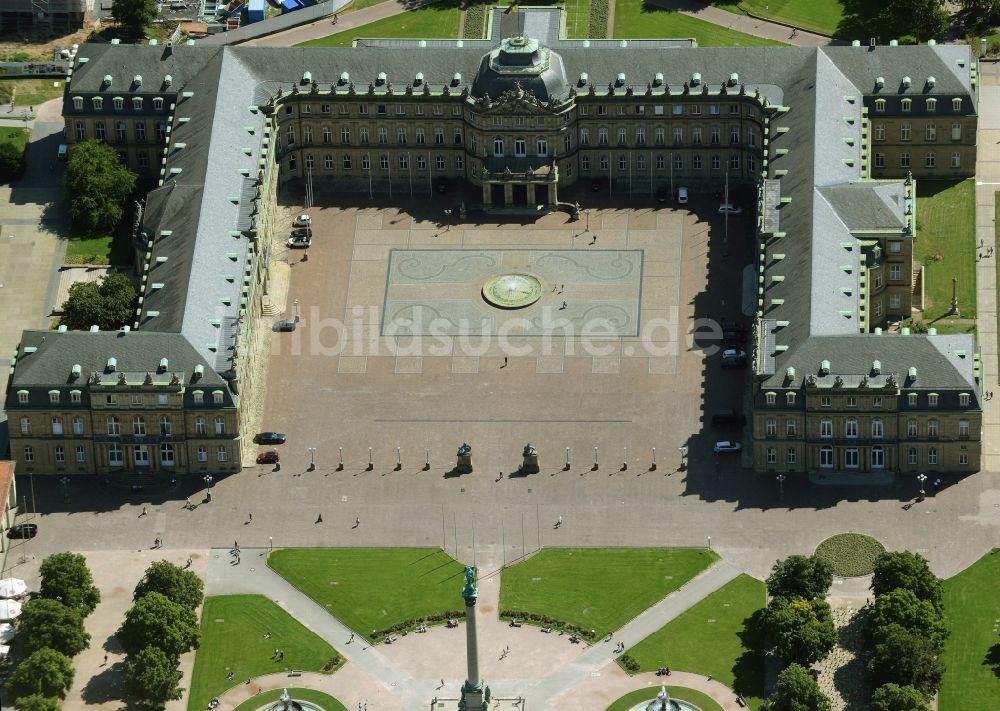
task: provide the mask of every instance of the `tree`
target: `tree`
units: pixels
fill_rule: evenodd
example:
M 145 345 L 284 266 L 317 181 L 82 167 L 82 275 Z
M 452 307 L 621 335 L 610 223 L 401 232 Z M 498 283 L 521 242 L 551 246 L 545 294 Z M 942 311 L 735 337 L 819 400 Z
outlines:
M 774 691 L 762 707 L 762 711 L 830 711 L 831 704 L 809 672 L 805 667 L 797 664 L 792 664 L 781 672 L 777 678 Z
M 178 685 L 182 674 L 177 668 L 176 662 L 171 659 L 160 649 L 150 646 L 143 649 L 135 655 L 129 657 L 126 664 L 125 681 L 127 690 L 142 705 L 154 711 L 159 711 L 165 708 L 166 702 L 181 698 L 182 692 Z
M 0 143 L 0 179 L 13 179 L 18 177 L 22 174 L 24 167 L 24 148 L 12 141 L 4 141 Z
M 793 598 L 797 597 L 807 599 L 824 598 L 833 581 L 832 568 L 828 562 L 813 556 L 792 555 L 782 561 L 777 561 L 766 581 L 768 593 L 773 597 Z
M 886 629 L 881 639 L 870 654 L 867 665 L 871 683 L 876 686 L 887 684 L 897 684 L 903 686 L 912 686 L 928 697 L 938 690 L 943 670 L 938 659 L 938 652 L 933 643 L 919 633 L 915 633 L 894 624 Z
M 15 708 L 19 711 L 60 711 L 61 707 L 60 701 L 56 698 L 48 697 L 37 694 L 31 694 L 31 695 L 18 698 L 14 701 Z
M 57 600 L 44 598 L 35 598 L 25 604 L 17 621 L 17 642 L 24 654 L 28 655 L 42 648 L 49 648 L 60 652 L 69 657 L 74 657 L 89 646 L 90 636 L 85 630 L 79 609 L 68 607 Z
M 158 592 L 151 592 L 139 598 L 126 614 L 124 622 L 117 635 L 122 647 L 128 655 L 137 655 L 144 647 L 152 646 L 161 649 L 169 659 L 176 661 L 184 653 L 198 646 L 200 638 L 197 618 L 193 609 L 171 601 Z
M 145 34 L 145 27 L 152 24 L 157 17 L 158 11 L 156 0 L 114 0 L 112 8 L 112 16 L 121 26 L 129 37 L 136 39 L 142 38 Z
M 829 605 L 823 600 L 805 600 L 801 598 L 774 598 L 768 606 L 765 616 L 765 629 L 775 652 L 784 661 L 807 665 L 823 659 L 836 646 L 837 634 L 832 619 Z
M 891 626 L 895 625 L 926 638 L 938 653 L 942 650 L 944 641 L 948 635 L 948 631 L 938 611 L 930 602 L 918 599 L 912 591 L 907 589 L 897 589 L 877 597 L 869 616 L 868 640 L 870 649 L 881 642 Z
M 39 592 L 41 597 L 57 600 L 69 607 L 77 608 L 82 616 L 87 616 L 94 610 L 101 599 L 100 591 L 93 583 L 93 579 L 84 556 L 78 553 L 64 552 L 50 555 L 41 562 L 39 572 L 41 577 Z
M 109 146 L 97 140 L 90 140 L 77 144 L 71 154 L 64 178 L 64 189 L 70 215 L 79 226 L 91 232 L 114 230 L 123 215 L 123 208 L 134 191 L 137 176 L 123 166 L 117 152 Z
M 898 588 L 904 588 L 913 592 L 919 599 L 928 601 L 936 608 L 940 610 L 942 606 L 943 587 L 941 581 L 930 571 L 927 560 L 919 554 L 907 551 L 885 552 L 877 557 L 874 564 L 874 574 L 871 588 L 877 597 Z
M 97 281 L 77 282 L 70 286 L 67 299 L 62 306 L 63 314 L 60 322 L 75 330 L 86 330 L 92 325 L 97 325 L 103 330 L 115 330 L 133 320 L 137 294 L 128 277 L 121 273 L 112 273 Z
M 40 649 L 22 661 L 7 680 L 6 687 L 10 698 L 16 699 L 33 695 L 49 697 L 65 698 L 66 692 L 71 686 L 74 678 L 74 672 L 71 660 L 63 654 L 51 649 Z
M 198 608 L 203 599 L 203 584 L 200 578 L 192 571 L 184 570 L 166 560 L 153 562 L 147 569 L 144 576 L 135 589 L 133 599 L 137 600 L 150 592 L 158 592 L 173 602 L 184 605 L 192 609 Z
M 878 20 L 879 28 L 884 36 L 897 38 L 912 35 L 919 41 L 942 35 L 948 28 L 948 14 L 938 0 L 884 0 Z
M 872 711 L 931 711 L 929 705 L 921 692 L 911 686 L 900 686 L 893 683 L 889 683 L 877 688 L 872 700 Z

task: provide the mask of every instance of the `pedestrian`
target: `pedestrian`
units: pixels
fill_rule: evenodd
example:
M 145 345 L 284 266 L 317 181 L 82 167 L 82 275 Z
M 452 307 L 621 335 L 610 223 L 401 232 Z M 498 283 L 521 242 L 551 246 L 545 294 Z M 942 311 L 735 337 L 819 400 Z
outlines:
M 190 498 L 189 496 L 186 500 L 185 509 L 186 507 L 189 511 L 192 507 L 192 503 Z
M 441 680 L 441 686 L 438 688 L 443 688 L 445 684 L 443 677 Z
M 283 650 L 281 650 L 279 656 L 279 660 L 283 660 L 284 654 Z
M 239 565 L 241 560 L 240 555 L 241 554 L 237 553 L 236 558 L 236 564 Z
M 504 358 L 504 367 L 507 367 L 508 363 L 508 358 L 506 355 Z
M 562 521 L 562 516 L 560 515 L 557 520 L 557 527 L 561 527 Z
M 357 517 L 356 515 L 355 528 L 359 527 L 360 523 L 360 519 L 358 515 Z
M 249 512 L 248 515 L 248 523 L 252 523 L 253 518 L 252 513 L 253 512 Z
M 191 567 L 193 563 L 191 558 L 189 557 L 187 560 L 187 562 L 186 567 L 189 568 Z
M 567 307 L 567 302 L 563 300 L 560 309 L 561 310 L 566 309 Z
M 234 545 L 233 549 L 234 551 L 238 551 L 239 550 L 238 541 L 234 541 Z
M 104 661 L 103 665 L 105 666 L 108 664 L 108 660 L 109 656 L 108 653 L 105 653 L 104 656 Z
M 994 249 L 993 247 L 989 247 L 988 250 L 987 257 L 992 257 L 993 253 L 994 253 Z
M 140 516 L 146 516 L 148 512 L 147 511 L 147 507 L 145 506 L 143 506 Z
M 354 642 L 353 641 L 355 637 L 355 633 L 352 632 L 348 641 L 348 643 Z
M 316 523 L 321 523 L 323 522 L 323 518 L 321 513 L 320 513 L 317 518 Z

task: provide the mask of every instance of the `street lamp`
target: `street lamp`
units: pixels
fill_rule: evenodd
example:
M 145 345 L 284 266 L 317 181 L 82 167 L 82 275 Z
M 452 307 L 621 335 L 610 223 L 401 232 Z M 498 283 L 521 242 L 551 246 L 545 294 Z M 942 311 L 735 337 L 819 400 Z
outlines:
M 213 478 L 211 474 L 206 474 L 203 478 L 207 486 L 207 491 L 206 500 L 211 503 L 212 500 L 212 486 Z
M 775 476 L 778 483 L 779 489 L 779 500 L 783 500 L 783 484 L 787 476 L 783 474 L 779 474 Z
M 59 479 L 63 489 L 63 496 L 65 501 L 69 501 L 68 485 L 71 479 L 67 476 L 64 476 Z
M 306 449 L 308 449 L 310 456 L 310 460 L 309 471 L 315 471 L 315 457 L 316 447 L 310 447 Z
M 917 478 L 920 486 L 919 493 L 921 500 L 925 495 L 924 483 L 928 477 L 922 473 L 917 475 Z
M 590 209 L 586 209 L 584 210 L 586 217 L 586 224 L 585 233 L 589 232 L 589 227 Z
M 343 447 L 338 447 L 339 461 L 337 467 L 337 471 L 341 471 L 344 469 L 343 456 Z
M 650 471 L 656 471 L 657 467 L 656 460 L 656 449 L 654 446 L 651 450 L 652 456 L 652 460 L 650 468 Z

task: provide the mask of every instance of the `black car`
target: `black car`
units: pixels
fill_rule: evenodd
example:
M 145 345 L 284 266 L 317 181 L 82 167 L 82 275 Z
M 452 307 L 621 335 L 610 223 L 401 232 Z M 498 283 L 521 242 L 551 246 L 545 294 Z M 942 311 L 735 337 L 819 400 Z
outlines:
M 33 523 L 20 523 L 12 526 L 7 533 L 8 538 L 15 539 L 25 539 L 32 538 L 37 534 L 38 526 Z
M 282 444 L 286 442 L 286 434 L 275 432 L 262 432 L 255 437 L 255 441 L 260 444 Z
M 295 330 L 296 326 L 296 322 L 293 320 L 286 320 L 288 319 L 279 321 L 275 324 L 275 330 L 281 332 L 290 332 Z

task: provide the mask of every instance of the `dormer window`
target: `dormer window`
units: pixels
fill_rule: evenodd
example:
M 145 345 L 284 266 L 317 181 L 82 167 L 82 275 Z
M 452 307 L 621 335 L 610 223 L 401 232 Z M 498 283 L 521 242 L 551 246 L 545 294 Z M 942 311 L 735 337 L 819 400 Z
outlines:
M 73 104 L 74 109 L 79 111 L 83 109 L 83 104 L 84 100 L 83 97 L 76 96 L 72 98 Z
M 910 112 L 912 107 L 912 100 L 908 98 L 901 100 L 901 110 L 904 112 Z
M 113 102 L 114 110 L 119 111 L 123 110 L 124 102 L 123 97 L 114 97 Z
M 786 404 L 789 406 L 794 406 L 796 399 L 796 392 L 787 392 L 786 395 Z
M 909 393 L 907 397 L 908 405 L 912 407 L 916 406 L 917 404 L 918 395 L 915 393 Z
M 27 404 L 29 401 L 29 391 L 25 390 L 21 390 L 17 392 L 18 399 L 19 404 Z
M 136 111 L 141 111 L 143 108 L 143 97 L 133 97 L 132 101 L 133 105 L 133 109 Z
M 51 404 L 58 404 L 60 401 L 60 392 L 57 390 L 49 391 L 49 399 Z
M 212 392 L 213 398 L 213 402 L 216 404 L 223 404 L 223 398 L 224 394 L 222 390 L 217 390 Z
M 962 98 L 952 98 L 952 110 L 955 112 L 960 112 L 962 108 Z
M 772 392 L 767 392 L 765 395 L 767 405 L 774 405 L 776 401 L 776 393 Z
M 886 103 L 885 99 L 876 99 L 875 104 L 875 110 L 879 112 L 884 112 L 886 107 Z
M 959 393 L 959 402 L 960 406 L 965 407 L 969 406 L 970 402 L 970 395 L 967 393 Z
M 926 109 L 928 112 L 932 112 L 936 111 L 936 106 L 937 100 L 934 98 L 928 98 L 926 101 Z
M 928 396 L 928 406 L 933 407 L 937 407 L 939 400 L 939 395 L 936 393 L 929 393 Z
M 99 97 L 92 97 L 92 103 L 93 109 L 98 111 L 103 110 L 103 98 Z
M 153 107 L 155 111 L 162 111 L 164 106 L 164 102 L 162 97 L 153 97 Z
M 204 393 L 200 390 L 195 390 L 192 394 L 194 403 L 199 404 L 203 404 L 203 397 Z
M 74 390 L 70 392 L 70 394 L 72 403 L 77 403 L 77 404 L 81 402 L 82 394 L 80 390 Z

